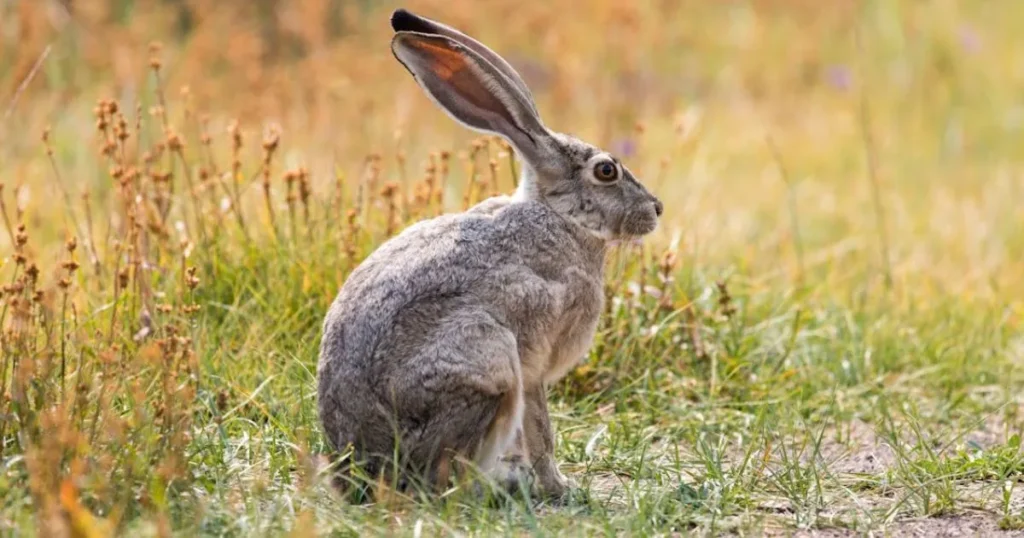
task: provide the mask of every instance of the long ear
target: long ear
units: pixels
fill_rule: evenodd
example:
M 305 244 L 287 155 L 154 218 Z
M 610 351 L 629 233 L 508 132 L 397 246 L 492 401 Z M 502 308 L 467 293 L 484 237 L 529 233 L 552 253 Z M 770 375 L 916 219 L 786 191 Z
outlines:
M 455 120 L 474 130 L 500 135 L 516 148 L 523 158 L 535 165 L 542 162 L 551 137 L 539 118 L 530 100 L 520 92 L 513 81 L 477 52 L 447 36 L 400 30 L 392 40 L 393 53 L 430 97 Z
M 460 31 L 436 21 L 414 14 L 405 9 L 399 9 L 393 12 L 391 19 L 392 28 L 397 32 L 411 32 L 444 36 L 475 52 L 488 62 L 496 70 L 502 73 L 520 94 L 520 96 L 532 110 L 535 115 L 539 115 L 530 90 L 520 76 L 509 63 L 491 49 Z

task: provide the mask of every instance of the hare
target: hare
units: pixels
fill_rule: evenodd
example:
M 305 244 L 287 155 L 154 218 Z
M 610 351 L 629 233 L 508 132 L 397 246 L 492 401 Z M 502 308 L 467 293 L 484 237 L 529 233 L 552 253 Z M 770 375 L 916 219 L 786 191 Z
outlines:
M 529 89 L 509 64 L 488 47 L 450 27 L 400 8 L 391 15 L 393 54 L 425 92 L 446 114 L 472 130 L 504 137 L 522 162 L 522 177 L 514 195 L 492 197 L 461 213 L 446 214 L 413 224 L 377 248 L 347 278 L 325 316 L 317 370 L 319 416 L 327 439 L 337 453 L 351 448 L 350 461 L 375 476 L 388 474 L 402 484 L 418 478 L 435 487 L 446 487 L 454 465 L 474 466 L 509 487 L 528 479 L 541 495 L 559 497 L 568 487 L 554 457 L 554 433 L 549 421 L 545 390 L 586 357 L 603 308 L 603 263 L 610 241 L 636 240 L 655 230 L 664 207 L 615 156 L 581 140 L 548 129 L 541 120 Z

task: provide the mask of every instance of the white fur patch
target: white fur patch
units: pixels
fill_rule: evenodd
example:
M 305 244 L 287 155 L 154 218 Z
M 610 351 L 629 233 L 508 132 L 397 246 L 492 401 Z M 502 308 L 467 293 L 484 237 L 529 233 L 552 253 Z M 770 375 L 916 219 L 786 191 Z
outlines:
M 516 432 L 521 429 L 525 412 L 525 401 L 521 379 L 516 390 L 516 400 L 511 418 L 502 422 L 501 417 L 497 417 L 482 442 L 475 459 L 475 463 L 481 472 L 490 473 L 495 469 L 499 460 L 511 447 L 514 442 Z

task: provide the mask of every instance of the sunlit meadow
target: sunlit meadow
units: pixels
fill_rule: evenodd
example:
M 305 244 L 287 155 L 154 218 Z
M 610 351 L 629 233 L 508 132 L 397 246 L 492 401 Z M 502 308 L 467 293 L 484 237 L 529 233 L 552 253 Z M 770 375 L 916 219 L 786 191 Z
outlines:
M 400 535 L 991 535 L 1024 530 L 1024 319 L 1024 2 L 939 0 L 519 1 L 418 0 L 410 3 L 328 0 L 10 0 L 0 3 L 0 327 L 0 534 L 7 536 Z M 456 489 L 435 500 L 383 494 L 373 504 L 350 504 L 331 489 L 316 409 L 315 371 L 322 316 L 349 271 L 375 247 L 413 222 L 514 190 L 517 165 L 503 142 L 466 131 L 433 106 L 391 54 L 388 16 L 397 6 L 450 23 L 506 55 L 533 89 L 546 124 L 610 148 L 666 203 L 663 225 L 641 246 L 621 245 L 608 258 L 607 309 L 588 360 L 550 391 L 559 462 L 577 487 L 561 505 L 513 496 L 495 504 Z

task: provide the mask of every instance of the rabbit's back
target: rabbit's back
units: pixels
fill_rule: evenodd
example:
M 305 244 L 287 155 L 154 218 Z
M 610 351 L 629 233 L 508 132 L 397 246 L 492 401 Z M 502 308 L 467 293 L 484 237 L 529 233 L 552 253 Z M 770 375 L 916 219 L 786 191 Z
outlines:
M 396 318 L 413 303 L 431 303 L 451 309 L 470 304 L 479 306 L 520 334 L 535 324 L 533 318 L 562 305 L 544 303 L 558 300 L 564 286 L 574 284 L 574 275 L 585 275 L 600 284 L 603 253 L 595 254 L 578 243 L 588 240 L 561 217 L 539 202 L 507 203 L 491 212 L 473 211 L 436 217 L 413 225 L 378 248 L 351 274 L 334 301 L 325 319 L 321 355 L 321 362 L 346 362 L 357 368 L 369 367 L 375 357 L 374 349 L 385 339 Z

